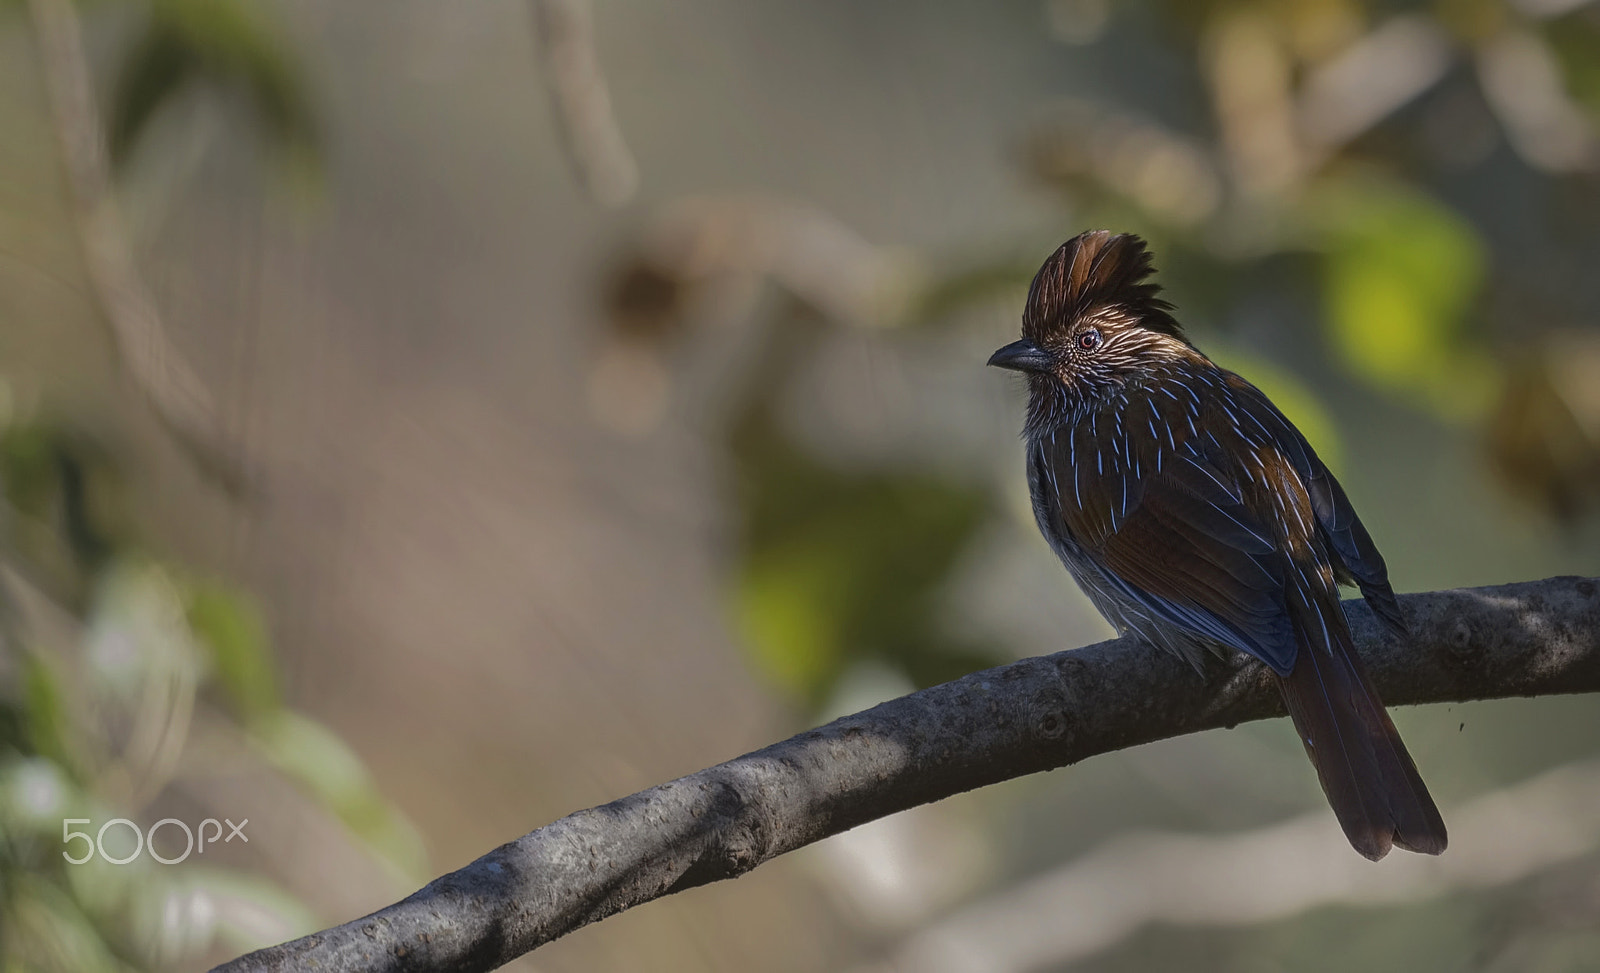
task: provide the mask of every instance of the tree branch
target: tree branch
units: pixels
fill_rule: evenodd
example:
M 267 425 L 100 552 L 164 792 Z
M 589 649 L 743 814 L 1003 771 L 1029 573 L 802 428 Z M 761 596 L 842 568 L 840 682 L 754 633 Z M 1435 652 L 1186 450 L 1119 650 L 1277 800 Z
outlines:
M 764 861 L 876 818 L 975 788 L 1143 743 L 1284 714 L 1266 668 L 1250 660 L 1218 665 L 1226 672 L 1202 682 L 1181 660 L 1125 638 L 998 667 L 903 697 L 706 770 L 561 819 L 492 852 L 371 916 L 286 944 L 260 950 L 217 968 L 217 973 L 277 971 L 486 971 L 588 923 L 673 892 L 742 874 Z M 1510 585 L 1409 595 L 1401 598 L 1414 636 L 1405 646 L 1385 638 L 1364 603 L 1346 604 L 1357 644 L 1382 695 L 1391 705 L 1600 691 L 1600 580 L 1566 577 Z
M 596 51 L 589 0 L 533 0 L 537 37 L 543 58 L 543 67 L 557 120 L 572 167 L 592 199 L 612 209 L 626 203 L 638 189 L 639 171 L 612 109 L 607 82 Z

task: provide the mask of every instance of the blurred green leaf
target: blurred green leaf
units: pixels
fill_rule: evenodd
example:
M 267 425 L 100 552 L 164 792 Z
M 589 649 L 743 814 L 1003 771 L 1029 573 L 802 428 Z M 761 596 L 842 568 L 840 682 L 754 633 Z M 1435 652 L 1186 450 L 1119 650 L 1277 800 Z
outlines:
M 738 627 L 758 667 L 784 690 L 802 698 L 810 697 L 839 671 L 843 649 L 835 595 L 828 552 L 801 551 L 746 557 L 735 592 Z
M 1373 383 L 1409 395 L 1449 418 L 1481 414 L 1493 396 L 1496 380 L 1494 363 L 1468 332 L 1468 314 L 1483 286 L 1487 262 L 1485 247 L 1474 228 L 1447 206 L 1415 188 L 1372 177 L 1338 179 L 1320 188 L 1310 203 L 1323 248 L 1325 314 L 1333 344 L 1348 365 Z
M 115 86 L 109 114 L 109 141 L 113 160 L 123 164 L 159 110 L 191 86 L 204 83 L 243 94 L 258 127 L 292 158 L 302 161 L 316 154 L 321 141 L 318 122 L 300 66 L 285 37 L 246 0 L 154 0 L 142 38 L 132 47 Z
M 1600 113 L 1600 24 L 1592 17 L 1592 10 L 1583 10 L 1574 14 L 1545 21 L 1541 26 L 1543 35 L 1556 55 L 1568 92 L 1592 112 Z
M 22 710 L 26 735 L 26 746 L 30 752 L 44 757 L 65 770 L 78 767 L 73 739 L 72 721 L 55 674 L 45 660 L 35 655 L 26 655 L 19 660 L 22 678 Z
M 109 113 L 109 149 L 113 161 L 120 166 L 126 162 L 134 146 L 160 108 L 180 93 L 185 85 L 195 79 L 199 72 L 198 56 L 184 45 L 179 34 L 169 29 L 156 17 L 146 27 L 145 34 L 129 53 L 114 90 Z
M 20 516 L 8 523 L 8 542 L 60 599 L 76 604 L 85 593 L 90 581 L 129 530 L 118 471 L 111 455 L 94 437 L 53 422 L 40 420 L 7 424 L 0 436 L 0 477 L 7 501 Z
M 426 856 L 420 836 L 406 819 L 382 798 L 360 758 L 334 732 L 308 717 L 283 709 L 259 721 L 252 735 L 272 766 L 299 783 L 369 846 L 410 878 L 426 877 Z
M 849 663 L 872 657 L 891 663 L 920 684 L 934 683 L 993 662 L 994 656 L 954 640 L 940 623 L 938 596 L 957 559 L 989 511 L 984 493 L 925 475 L 852 472 L 829 468 L 803 452 L 758 409 L 736 438 L 744 516 L 742 572 L 735 585 L 735 616 L 756 663 L 775 683 L 812 704 L 819 704 Z
M 71 899 L 55 886 L 34 876 L 6 876 L 16 884 L 6 891 L 3 925 L 9 935 L 0 944 L 0 957 L 4 960 L 6 972 L 49 973 L 112 973 L 126 968 L 117 960 L 99 931 Z
M 14 687 L 6 686 L 0 694 L 0 752 L 11 750 L 19 751 L 26 746 L 27 733 L 24 713 Z
M 18 511 L 38 519 L 45 519 L 57 489 L 56 450 L 53 433 L 42 424 L 26 423 L 9 427 L 0 438 L 0 475 L 4 480 L 6 498 Z
M 205 581 L 190 585 L 187 598 L 188 621 L 197 639 L 208 649 L 218 679 L 240 718 L 249 723 L 281 708 L 280 684 L 265 624 L 252 600 L 244 593 L 215 582 Z
M 98 860 L 65 868 L 59 857 L 62 811 L 99 821 L 131 815 L 130 807 L 102 804 L 95 794 L 126 796 L 129 780 L 153 791 L 168 781 L 184 751 L 195 691 L 208 672 L 215 676 L 248 734 L 258 729 L 270 762 L 317 797 L 360 841 L 410 880 L 423 878 L 422 842 L 407 822 L 384 802 L 354 754 L 326 729 L 303 718 L 281 719 L 280 688 L 264 623 L 247 595 L 214 581 L 181 583 L 176 570 L 139 554 L 130 527 L 118 518 L 117 467 L 98 440 L 48 422 L 8 423 L 0 437 L 0 472 L 15 516 L 9 522 L 10 558 L 24 566 L 28 580 L 61 581 L 38 592 L 82 624 L 66 626 L 69 645 L 50 644 L 51 652 L 19 653 L 9 668 L 16 675 L 0 705 L 0 838 L 0 970 L 96 970 L 111 956 L 109 970 L 163 969 L 210 946 L 212 936 L 254 947 L 269 899 L 287 938 L 314 925 L 305 909 L 272 888 L 233 896 L 171 883 L 174 877 L 142 858 L 123 866 Z M 39 879 L 25 890 L 9 878 L 19 873 Z M 118 829 L 107 840 L 128 840 Z

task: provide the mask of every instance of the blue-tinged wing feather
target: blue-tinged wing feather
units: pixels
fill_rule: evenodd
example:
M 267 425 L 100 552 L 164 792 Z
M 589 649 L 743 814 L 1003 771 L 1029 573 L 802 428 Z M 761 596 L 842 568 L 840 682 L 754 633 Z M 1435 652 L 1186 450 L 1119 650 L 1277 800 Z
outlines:
M 1245 413 L 1252 424 L 1275 443 L 1293 465 L 1309 495 L 1322 539 L 1335 559 L 1336 572 L 1356 584 L 1374 613 L 1397 635 L 1406 636 L 1407 626 L 1388 578 L 1385 561 L 1339 483 L 1300 433 L 1265 396 L 1253 386 L 1236 377 L 1233 389 L 1246 404 Z
M 1079 491 L 1064 504 L 1047 494 L 1039 522 L 1053 542 L 1072 545 L 1100 576 L 1097 583 L 1156 621 L 1255 656 L 1283 674 L 1293 667 L 1296 650 L 1293 628 L 1284 603 L 1283 564 L 1270 528 L 1247 507 L 1240 477 L 1213 438 L 1202 440 L 1160 466 L 1141 457 L 1142 476 L 1132 477 L 1129 470 L 1102 475 L 1081 462 L 1086 449 L 1079 445 L 1080 465 L 1074 476 Z M 1040 442 L 1035 477 L 1053 462 L 1066 459 L 1067 447 Z M 1121 495 L 1127 487 L 1130 499 L 1125 509 Z M 1065 553 L 1069 568 L 1080 570 Z

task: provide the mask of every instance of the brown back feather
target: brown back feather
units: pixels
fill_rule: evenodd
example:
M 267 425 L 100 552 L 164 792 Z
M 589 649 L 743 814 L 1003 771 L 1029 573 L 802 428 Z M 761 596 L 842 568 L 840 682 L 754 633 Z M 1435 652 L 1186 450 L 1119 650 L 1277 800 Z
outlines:
M 1172 305 L 1156 296 L 1161 286 L 1146 279 L 1154 272 L 1151 255 L 1144 240 L 1133 234 L 1113 234 L 1104 229 L 1082 233 L 1061 246 L 1043 265 L 1031 284 L 1023 319 L 1023 336 L 1038 341 L 1065 331 L 1083 315 L 1097 309 L 1114 308 L 1135 316 L 1143 327 L 1187 340 L 1171 313 Z

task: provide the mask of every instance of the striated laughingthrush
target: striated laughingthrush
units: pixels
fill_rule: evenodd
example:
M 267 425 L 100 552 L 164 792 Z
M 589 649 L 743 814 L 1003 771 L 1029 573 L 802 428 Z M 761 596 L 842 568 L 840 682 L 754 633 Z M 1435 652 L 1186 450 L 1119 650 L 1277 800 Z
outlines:
M 1190 343 L 1151 281 L 1151 257 L 1140 237 L 1095 231 L 1075 237 L 1050 256 L 1030 285 L 1020 340 L 996 351 L 988 364 L 1024 373 L 1030 393 L 1024 436 L 1033 507 L 1041 532 L 1099 611 L 1119 632 L 1134 634 L 1201 667 L 1207 652 L 1243 651 L 1269 666 L 1325 793 L 1351 845 L 1369 859 L 1381 859 L 1392 846 L 1437 855 L 1448 843 L 1444 822 L 1362 666 L 1339 599 L 1338 584 L 1357 584 L 1373 612 L 1399 637 L 1406 625 L 1379 553 L 1344 492 L 1301 434 L 1256 387 L 1210 361 Z

